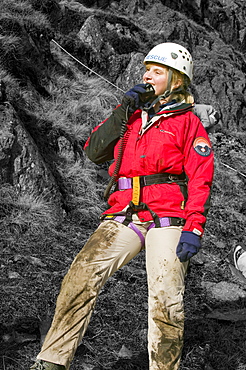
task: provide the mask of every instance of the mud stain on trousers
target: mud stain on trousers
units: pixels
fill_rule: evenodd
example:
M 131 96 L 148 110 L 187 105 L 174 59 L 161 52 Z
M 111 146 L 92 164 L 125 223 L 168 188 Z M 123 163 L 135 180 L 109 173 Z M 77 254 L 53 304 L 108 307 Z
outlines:
M 141 251 L 142 247 L 140 239 L 136 232 L 124 225 L 111 220 L 104 221 L 92 235 L 76 257 L 63 280 L 57 302 L 54 318 L 50 329 L 45 339 L 40 353 L 36 358 L 63 365 L 68 369 L 74 356 L 76 350 L 84 335 L 90 320 L 100 290 L 110 276 L 129 261 Z M 176 248 L 182 229 L 178 227 L 167 227 L 147 230 L 149 225 L 136 224 L 146 238 L 146 265 L 148 281 L 149 302 L 148 325 L 149 370 L 178 370 L 183 342 L 183 332 L 184 320 L 183 305 L 184 277 L 186 272 L 187 264 L 180 262 L 176 255 Z
M 68 369 L 74 356 L 76 350 L 84 335 L 88 325 L 100 290 L 110 276 L 121 267 L 132 259 L 141 249 L 140 239 L 134 231 L 127 227 L 114 221 L 104 221 L 98 228 L 90 238 L 76 257 L 63 280 L 57 301 L 55 313 L 51 327 L 46 337 L 41 350 L 37 358 L 63 365 Z

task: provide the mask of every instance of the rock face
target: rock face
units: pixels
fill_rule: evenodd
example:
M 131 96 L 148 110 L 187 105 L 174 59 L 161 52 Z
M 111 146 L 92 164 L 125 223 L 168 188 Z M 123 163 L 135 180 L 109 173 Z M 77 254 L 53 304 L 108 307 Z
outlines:
M 52 172 L 46 164 L 41 156 L 37 146 L 19 118 L 14 109 L 11 105 L 7 104 L 0 107 L 0 184 L 11 184 L 20 194 L 25 195 L 32 194 L 33 197 L 38 197 L 42 195 L 42 198 L 48 202 L 52 202 L 56 206 L 58 213 L 61 212 L 62 201 L 61 194 L 56 181 Z
M 111 2 L 103 16 L 95 5 L 93 14 L 88 17 L 82 25 L 74 38 L 79 38 L 81 47 L 86 48 L 87 54 L 82 55 L 78 49 L 78 56 L 86 60 L 86 63 L 97 71 L 107 75 L 111 82 L 115 82 L 124 89 L 141 80 L 142 73 L 141 62 L 148 51 L 157 43 L 168 41 L 180 43 L 189 49 L 193 56 L 195 65 L 194 81 L 191 87 L 196 99 L 197 103 L 212 103 L 221 115 L 224 128 L 244 130 L 245 98 L 245 74 L 246 66 L 243 51 L 245 47 L 245 17 L 246 5 L 241 1 L 211 1 L 207 0 L 193 1 L 149 1 L 148 6 L 148 11 L 145 11 L 145 1 L 127 0 L 123 2 Z M 83 1 L 75 3 L 63 2 L 65 8 L 77 14 L 84 12 Z M 132 16 L 126 20 L 127 14 Z M 116 10 L 110 14 L 111 9 Z
M 180 43 L 189 49 L 193 57 L 195 66 L 194 79 L 191 88 L 197 103 L 205 103 L 212 104 L 220 114 L 224 130 L 245 131 L 246 99 L 245 91 L 246 85 L 245 77 L 246 67 L 245 59 L 246 45 L 246 3 L 241 0 L 183 0 L 160 0 L 156 1 L 134 0 L 59 1 L 55 0 L 29 0 L 30 6 L 21 23 L 13 14 L 13 8 L 7 8 L 0 18 L 0 64 L 0 76 L 6 89 L 1 90 L 0 102 L 1 106 L 0 117 L 1 130 L 0 153 L 1 166 L 0 173 L 0 184 L 9 183 L 20 193 L 34 192 L 35 194 L 50 197 L 60 209 L 66 197 L 56 170 L 55 155 L 51 162 L 47 149 L 54 147 L 59 151 L 59 142 L 65 138 L 58 130 L 54 136 L 54 122 L 47 123 L 40 139 L 39 126 L 29 125 L 23 101 L 19 95 L 28 90 L 34 100 L 51 98 L 49 91 L 49 82 L 52 77 L 52 68 L 58 64 L 51 51 L 51 40 L 55 39 L 63 47 L 90 68 L 124 90 L 141 81 L 143 70 L 142 61 L 147 52 L 156 44 L 168 41 Z M 59 65 L 60 73 L 68 73 L 66 67 Z M 75 137 L 72 142 L 78 142 Z

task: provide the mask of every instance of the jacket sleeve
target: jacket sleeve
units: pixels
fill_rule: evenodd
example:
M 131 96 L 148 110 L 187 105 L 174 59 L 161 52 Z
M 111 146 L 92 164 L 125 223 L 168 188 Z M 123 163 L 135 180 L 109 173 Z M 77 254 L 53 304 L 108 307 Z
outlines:
M 99 164 L 114 158 L 114 147 L 120 137 L 122 123 L 126 118 L 126 114 L 124 109 L 119 104 L 112 113 L 109 118 L 108 118 L 95 127 L 87 141 L 84 146 L 85 151 L 90 160 L 97 164 Z
M 214 170 L 214 156 L 210 141 L 205 129 L 199 119 L 194 114 L 190 113 L 190 121 L 187 127 L 187 129 L 184 150 L 185 160 L 184 169 L 188 179 L 188 198 L 185 206 L 186 222 L 183 230 L 191 231 L 201 236 L 203 234 L 206 221 L 206 217 L 210 206 L 210 196 Z

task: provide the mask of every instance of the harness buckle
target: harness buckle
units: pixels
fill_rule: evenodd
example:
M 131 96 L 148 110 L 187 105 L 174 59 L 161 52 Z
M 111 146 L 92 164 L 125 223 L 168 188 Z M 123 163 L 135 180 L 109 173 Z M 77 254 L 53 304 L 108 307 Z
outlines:
M 178 179 L 177 176 L 170 174 L 169 173 L 168 179 L 173 182 L 177 180 Z

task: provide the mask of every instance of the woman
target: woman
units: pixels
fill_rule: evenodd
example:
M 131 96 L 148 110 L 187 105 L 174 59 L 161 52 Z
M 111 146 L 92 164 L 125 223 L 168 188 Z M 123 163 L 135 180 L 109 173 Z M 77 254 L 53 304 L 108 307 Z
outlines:
M 114 110 L 110 117 L 96 127 L 85 145 L 85 152 L 94 163 L 101 163 L 115 158 L 109 170 L 112 180 L 106 192 L 110 208 L 103 213 L 102 222 L 75 259 L 63 281 L 52 325 L 46 337 L 36 363 L 30 368 L 51 370 L 68 369 L 77 347 L 81 340 L 88 325 L 99 291 L 109 277 L 145 248 L 149 298 L 148 337 L 149 369 L 177 370 L 179 366 L 183 341 L 184 316 L 183 303 L 184 281 L 189 259 L 199 251 L 208 209 L 213 172 L 213 154 L 207 133 L 200 121 L 192 112 L 192 97 L 186 90 L 192 78 L 193 64 L 191 54 L 181 45 L 170 43 L 162 43 L 153 48 L 144 60 L 146 68 L 143 78 L 144 84 L 137 85 L 125 94 L 121 105 Z M 115 182 L 117 188 L 109 195 L 111 187 Z

